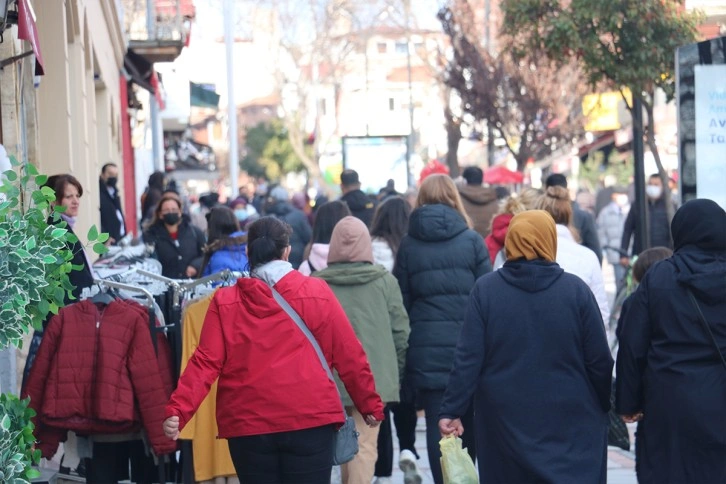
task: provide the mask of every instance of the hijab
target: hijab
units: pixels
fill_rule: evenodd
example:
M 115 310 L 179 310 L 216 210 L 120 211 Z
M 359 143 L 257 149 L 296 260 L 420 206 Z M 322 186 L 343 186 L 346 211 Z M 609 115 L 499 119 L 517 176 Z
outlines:
M 553 218 L 548 212 L 541 210 L 530 210 L 515 215 L 510 222 L 505 241 L 505 248 L 508 261 L 524 258 L 527 260 L 544 259 L 551 262 L 555 262 L 557 249 L 557 235 L 555 222 Z
M 703 250 L 710 251 L 726 251 L 726 211 L 713 201 L 708 199 L 695 199 L 685 203 L 676 212 L 671 224 L 671 230 L 676 251 L 688 245 L 693 245 Z
M 332 264 L 338 262 L 364 262 L 373 263 L 373 255 L 371 238 L 367 226 L 362 221 L 355 217 L 351 216 L 346 216 L 339 221 L 335 226 L 332 233 L 329 249 L 328 258 L 328 264 Z

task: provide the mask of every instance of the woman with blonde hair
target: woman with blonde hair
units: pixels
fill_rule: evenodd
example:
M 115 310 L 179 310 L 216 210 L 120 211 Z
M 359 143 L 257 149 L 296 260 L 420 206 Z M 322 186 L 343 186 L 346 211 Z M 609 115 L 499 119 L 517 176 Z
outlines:
M 409 316 L 411 328 L 406 366 L 405 379 L 417 394 L 417 401 L 426 412 L 427 442 L 430 463 L 435 482 L 439 484 L 443 482 L 440 465 L 438 413 L 453 363 L 455 350 L 469 293 L 479 277 L 491 271 L 489 256 L 481 236 L 472 230 L 454 182 L 446 175 L 435 174 L 426 178 L 421 185 L 415 208 L 410 217 L 408 234 L 403 238 L 397 254 L 394 273 L 398 280 Z M 472 456 L 476 455 L 474 432 L 464 435 L 464 444 Z M 467 422 L 472 423 L 473 413 L 471 408 L 461 416 Z
M 597 301 L 603 321 L 609 321 L 609 311 L 600 263 L 594 253 L 589 249 L 579 244 L 579 235 L 572 225 L 573 210 L 567 189 L 559 186 L 550 186 L 537 202 L 535 208 L 547 211 L 555 219 L 557 234 L 557 251 L 556 262 L 567 272 L 578 276 L 585 282 L 593 293 Z
M 514 195 L 509 197 L 503 201 L 497 214 L 492 218 L 489 234 L 485 237 L 485 241 L 494 270 L 500 269 L 506 260 L 506 251 L 504 248 L 505 239 L 510 222 L 516 214 L 527 210 L 518 196 Z

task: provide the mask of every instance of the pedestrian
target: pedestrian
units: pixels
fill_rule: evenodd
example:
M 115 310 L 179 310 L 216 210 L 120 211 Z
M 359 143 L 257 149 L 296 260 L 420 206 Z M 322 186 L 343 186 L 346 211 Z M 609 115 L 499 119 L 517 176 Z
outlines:
M 507 231 L 512 218 L 517 214 L 526 210 L 519 197 L 515 196 L 509 196 L 502 204 L 499 209 L 497 214 L 492 218 L 490 232 L 484 239 L 486 245 L 489 252 L 489 256 L 494 270 L 501 268 L 506 260 L 506 252 L 504 245 Z
M 617 287 L 616 294 L 623 285 L 627 269 L 620 263 L 621 255 L 618 250 L 622 239 L 624 224 L 630 210 L 630 206 L 626 187 L 615 186 L 611 191 L 612 195 L 610 203 L 605 206 L 600 212 L 596 221 L 599 239 L 607 260 L 613 267 Z
M 148 227 L 144 235 L 144 242 L 154 245 L 154 257 L 158 259 L 162 266 L 162 276 L 174 279 L 180 279 L 196 277 L 200 272 L 203 255 L 203 249 L 206 243 L 205 234 L 198 228 L 191 224 L 187 216 L 182 215 L 182 202 L 178 195 L 167 193 L 161 199 L 158 204 Z
M 331 237 L 327 268 L 314 274 L 327 282 L 344 310 L 367 355 L 374 377 L 376 390 L 386 405 L 398 402 L 410 327 L 396 279 L 382 266 L 374 263 L 371 241 L 367 226 L 358 218 L 348 215 L 336 224 Z M 378 455 L 377 448 L 379 428 L 366 428 L 363 415 L 355 409 L 345 387 L 338 386 L 348 413 L 354 417 L 359 433 L 359 452 L 352 461 L 342 466 L 342 484 L 371 484 Z
M 153 215 L 162 196 L 165 186 L 165 176 L 163 172 L 157 171 L 149 175 L 148 184 L 140 199 L 141 205 L 141 219 L 139 223 L 143 230 L 146 225 L 148 225 L 148 221 L 152 219 Z
M 624 224 L 620 248 L 623 252 L 637 255 L 649 247 L 660 246 L 674 248 L 669 225 L 668 211 L 664 195 L 662 182 L 658 174 L 652 174 L 649 178 L 646 188 L 647 208 L 648 246 L 642 246 L 638 236 L 632 243 L 632 252 L 630 251 L 631 240 L 643 221 L 639 217 L 638 210 L 630 210 Z M 630 263 L 630 259 L 623 255 L 620 262 L 626 268 Z
M 212 208 L 219 206 L 219 194 L 215 192 L 208 192 L 199 196 L 199 205 L 198 210 L 196 210 L 190 214 L 190 220 L 191 224 L 200 229 L 203 233 L 207 233 L 208 227 L 208 214 L 211 212 Z
M 341 181 L 340 186 L 342 193 L 341 200 L 347 203 L 351 211 L 352 215 L 362 220 L 368 226 L 370 226 L 375 208 L 375 202 L 362 191 L 358 173 L 354 170 L 350 169 L 345 169 L 340 176 Z
M 696 199 L 685 203 L 676 213 L 671 224 L 675 251 L 673 256 L 652 266 L 644 276 L 623 317 L 617 361 L 616 408 L 627 422 L 639 421 L 636 453 L 636 471 L 639 483 L 726 483 L 726 415 L 723 410 L 726 399 L 726 377 L 724 317 L 726 313 L 726 212 L 712 200 Z
M 230 202 L 229 206 L 233 211 L 241 229 L 243 230 L 255 220 L 259 219 L 259 215 L 253 205 L 247 201 L 247 199 L 243 197 L 238 197 Z
M 246 272 L 248 268 L 248 261 L 246 253 L 246 247 L 247 237 L 245 232 L 241 230 L 235 214 L 229 207 L 219 206 L 210 209 L 208 223 L 208 240 L 203 249 L 204 254 L 200 273 L 202 277 L 217 273 L 225 269 L 240 273 Z
M 601 316 L 603 321 L 609 321 L 609 308 L 603 278 L 601 265 L 591 250 L 579 244 L 579 234 L 576 228 L 572 226 L 573 218 L 573 210 L 568 191 L 560 186 L 550 186 L 537 204 L 535 208 L 547 211 L 556 222 L 557 242 L 557 249 L 556 260 L 559 266 L 567 272 L 580 277 L 587 285 L 594 295 L 600 309 Z
M 100 214 L 101 231 L 109 234 L 108 244 L 115 244 L 121 240 L 126 234 L 125 220 L 117 186 L 119 173 L 118 166 L 114 163 L 106 163 L 102 168 L 99 180 Z
M 341 378 L 353 402 L 368 426 L 375 426 L 383 417 L 383 405 L 376 391 L 373 376 L 364 351 L 345 313 L 325 281 L 302 276 L 289 263 L 291 227 L 276 217 L 263 217 L 250 226 L 248 234 L 248 252 L 252 277 L 239 279 L 235 286 L 218 289 L 210 303 L 198 346 L 188 363 L 166 408 L 165 434 L 175 440 L 206 396 L 212 383 L 218 380 L 217 417 L 220 438 L 228 439 L 230 454 L 241 483 L 330 483 L 335 429 L 344 423 L 343 409 L 335 383 L 329 379 L 310 341 L 273 296 L 272 287 L 299 316 L 318 342 L 327 361 Z
M 274 215 L 289 224 L 293 230 L 290 240 L 292 251 L 290 257 L 290 262 L 294 269 L 298 269 L 303 260 L 304 251 L 312 236 L 312 229 L 305 214 L 300 210 L 292 206 L 288 192 L 284 187 L 278 185 L 270 191 L 265 211 L 267 215 Z
M 580 244 L 588 248 L 596 255 L 599 264 L 602 264 L 602 253 L 593 215 L 590 213 L 580 208 L 576 202 L 571 201 L 572 209 L 572 225 L 580 235 Z M 544 187 L 548 188 L 556 186 L 561 187 L 567 190 L 568 186 L 566 176 L 555 173 L 547 176 Z M 568 201 L 570 200 L 568 191 Z
M 298 270 L 305 275 L 310 275 L 327 267 L 330 242 L 334 228 L 339 221 L 345 217 L 351 215 L 351 213 L 346 203 L 338 200 L 325 203 L 318 208 L 314 224 L 312 230 L 312 237 L 311 242 L 305 251 L 306 253 L 305 259 L 300 265 Z
M 498 209 L 498 199 L 496 189 L 483 186 L 483 172 L 480 168 L 473 166 L 469 166 L 463 170 L 462 176 L 465 181 L 464 185 L 458 187 L 459 193 L 466 212 L 472 220 L 473 225 L 473 229 L 483 237 L 489 236 L 491 225 L 491 221 Z
M 598 306 L 591 292 L 581 279 L 564 271 L 555 261 L 558 240 L 555 222 L 547 212 L 535 210 L 517 214 L 511 221 L 505 243 L 508 260 L 501 269 L 478 280 L 468 300 L 468 306 L 455 355 L 455 362 L 439 413 L 441 436 L 476 434 L 480 483 L 568 482 L 605 484 L 607 475 L 607 433 L 613 363 Z M 461 422 L 473 396 L 475 404 L 475 426 Z
M 422 478 L 416 462 L 419 457 L 415 447 L 417 417 L 414 393 L 404 378 L 401 384 L 400 400 L 396 403 L 389 403 L 385 410 L 385 419 L 381 425 L 378 438 L 378 457 L 375 467 L 376 484 L 384 484 L 390 482 L 393 470 L 393 441 L 391 419 L 392 414 L 399 443 L 399 466 L 405 473 L 405 482 L 418 482 Z M 408 231 L 411 206 L 401 195 L 387 199 L 376 208 L 371 227 L 373 258 L 375 263 L 384 266 L 389 272 L 393 271 L 396 256 L 402 240 Z
M 438 412 L 451 368 L 468 295 L 479 277 L 491 271 L 488 253 L 481 236 L 473 230 L 453 181 L 448 175 L 435 174 L 427 176 L 420 187 L 415 209 L 411 214 L 408 233 L 402 241 L 397 254 L 394 273 L 399 283 L 411 325 L 405 378 L 416 393 L 417 402 L 423 407 L 426 415 L 427 446 L 432 473 L 436 484 L 443 482 L 439 459 L 441 455 L 439 447 Z M 464 441 L 471 455 L 475 457 L 475 441 L 472 433 L 465 436 Z M 473 410 L 464 413 L 465 423 L 473 422 Z

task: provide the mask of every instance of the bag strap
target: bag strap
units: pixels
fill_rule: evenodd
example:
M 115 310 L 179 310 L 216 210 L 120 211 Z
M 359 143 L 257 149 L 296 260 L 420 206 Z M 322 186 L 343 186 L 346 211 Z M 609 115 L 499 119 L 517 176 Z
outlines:
M 726 370 L 726 360 L 723 354 L 720 349 L 710 326 L 706 320 L 698 303 L 694 295 L 691 290 L 687 288 L 688 295 L 692 303 L 696 309 L 699 319 L 706 329 L 710 337 L 714 347 L 716 351 L 720 358 L 721 362 Z

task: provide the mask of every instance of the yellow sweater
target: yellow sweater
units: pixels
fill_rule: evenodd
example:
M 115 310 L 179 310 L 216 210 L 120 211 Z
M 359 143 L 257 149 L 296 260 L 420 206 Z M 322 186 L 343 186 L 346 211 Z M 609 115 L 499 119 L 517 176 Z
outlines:
M 217 439 L 218 431 L 216 419 L 216 409 L 217 381 L 212 386 L 208 395 L 202 403 L 192 419 L 187 424 L 180 434 L 180 438 L 193 441 L 194 472 L 196 481 L 204 481 L 224 476 L 237 476 L 229 453 L 228 444 L 225 439 Z M 186 308 L 183 319 L 183 334 L 181 371 L 183 372 L 188 362 L 198 345 L 205 316 L 210 304 L 213 294 L 193 303 Z

